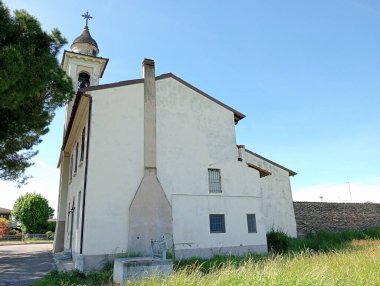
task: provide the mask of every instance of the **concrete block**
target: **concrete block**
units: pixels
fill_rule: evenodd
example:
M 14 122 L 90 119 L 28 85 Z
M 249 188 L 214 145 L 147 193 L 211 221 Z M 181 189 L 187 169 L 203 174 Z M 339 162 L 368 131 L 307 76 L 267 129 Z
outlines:
M 148 278 L 154 275 L 165 277 L 173 273 L 173 260 L 166 260 L 156 259 L 149 257 L 136 257 L 134 258 L 123 258 L 115 259 L 114 263 L 114 267 L 113 280 L 116 286 L 124 286 L 128 281 L 132 280 L 136 280 L 144 278 Z

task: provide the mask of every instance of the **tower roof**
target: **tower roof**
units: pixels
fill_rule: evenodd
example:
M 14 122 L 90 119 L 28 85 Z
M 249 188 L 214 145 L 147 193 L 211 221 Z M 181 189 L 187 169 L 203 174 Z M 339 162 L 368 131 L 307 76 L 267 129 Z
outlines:
M 92 17 L 87 13 L 81 16 L 86 19 L 86 24 L 81 35 L 76 38 L 73 42 L 71 46 L 71 50 L 74 52 L 87 55 L 97 56 L 99 52 L 99 49 L 97 43 L 92 37 L 89 31 L 88 22 Z
M 83 31 L 81 35 L 79 36 L 74 40 L 72 45 L 76 44 L 77 43 L 83 43 L 90 44 L 98 48 L 97 42 L 93 39 L 89 31 L 89 30 L 88 26 L 85 26 Z

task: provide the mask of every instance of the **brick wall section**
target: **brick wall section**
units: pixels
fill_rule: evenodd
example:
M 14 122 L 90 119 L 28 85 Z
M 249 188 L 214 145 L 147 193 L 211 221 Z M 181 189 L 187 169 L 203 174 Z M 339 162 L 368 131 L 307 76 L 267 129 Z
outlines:
M 297 236 L 303 236 L 309 231 L 325 230 L 332 231 L 352 230 L 365 229 L 371 227 L 380 227 L 380 204 L 368 203 L 336 203 L 314 202 L 293 202 L 297 227 Z

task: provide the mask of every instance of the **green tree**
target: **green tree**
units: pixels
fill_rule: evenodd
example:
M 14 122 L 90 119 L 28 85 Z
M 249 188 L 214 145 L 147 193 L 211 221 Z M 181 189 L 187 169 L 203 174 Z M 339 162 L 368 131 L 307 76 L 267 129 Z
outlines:
M 27 233 L 37 233 L 44 232 L 47 226 L 48 222 L 49 214 L 51 214 L 52 207 L 49 207 L 47 199 L 39 194 L 33 193 L 28 193 L 24 195 L 19 197 L 16 201 L 13 208 L 12 215 L 21 225 L 22 230 Z
M 63 45 L 68 43 L 57 28 L 50 33 L 42 31 L 39 21 L 23 10 L 16 10 L 13 16 L 0 0 L 0 108 L 0 179 L 16 181 L 21 184 L 26 181 L 25 170 L 32 165 L 31 158 L 38 153 L 32 148 L 41 142 L 41 136 L 48 132 L 48 127 L 53 117 L 56 109 L 72 98 L 73 92 L 72 81 L 60 67 L 56 57 Z

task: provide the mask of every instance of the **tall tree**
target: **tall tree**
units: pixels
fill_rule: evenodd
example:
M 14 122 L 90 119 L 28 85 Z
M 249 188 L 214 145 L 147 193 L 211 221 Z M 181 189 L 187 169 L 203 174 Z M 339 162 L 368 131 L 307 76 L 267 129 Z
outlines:
M 21 225 L 22 231 L 29 233 L 38 233 L 45 230 L 47 226 L 48 222 L 48 218 L 52 211 L 52 207 L 49 207 L 47 199 L 39 194 L 33 193 L 27 193 L 17 199 L 15 203 L 12 211 L 12 215 Z
M 48 127 L 53 117 L 56 109 L 72 98 L 73 92 L 72 81 L 60 67 L 56 57 L 63 45 L 68 43 L 57 28 L 50 33 L 42 31 L 39 21 L 23 10 L 16 10 L 13 16 L 0 0 L 0 108 L 0 179 L 17 181 L 22 184 L 26 181 L 25 170 L 32 165 L 31 158 L 38 153 L 32 148 L 41 142 L 41 136 L 48 132 Z

